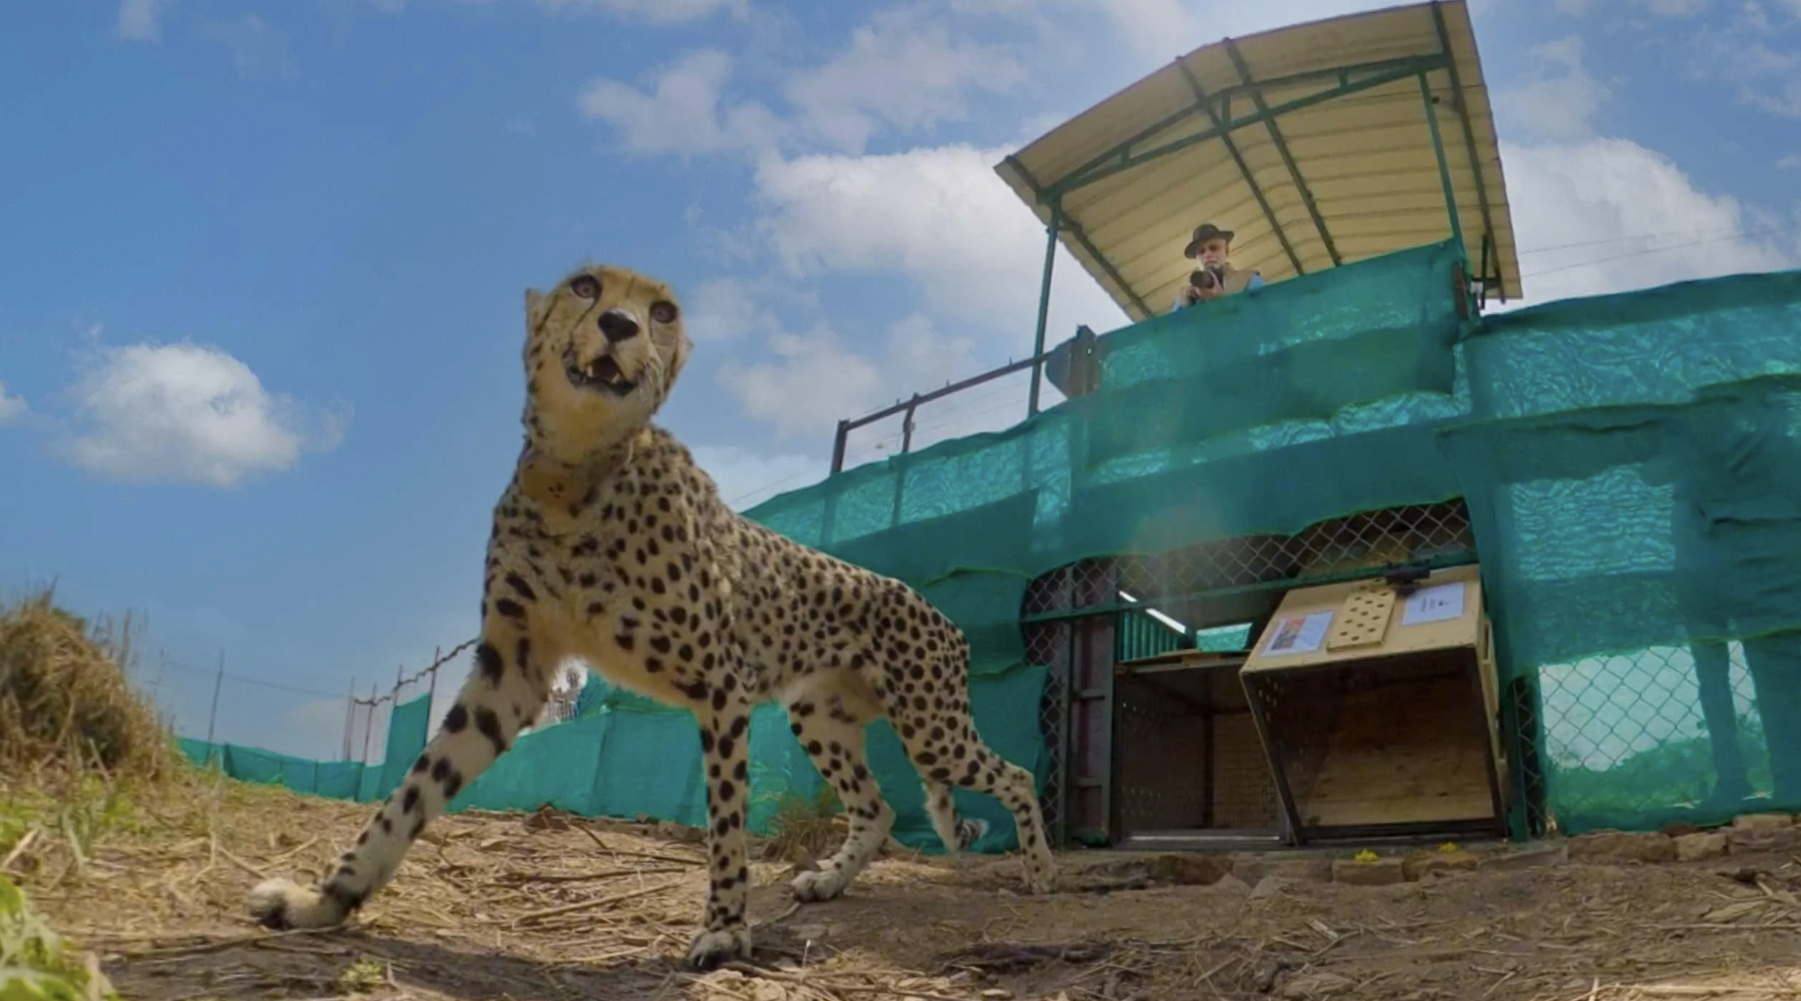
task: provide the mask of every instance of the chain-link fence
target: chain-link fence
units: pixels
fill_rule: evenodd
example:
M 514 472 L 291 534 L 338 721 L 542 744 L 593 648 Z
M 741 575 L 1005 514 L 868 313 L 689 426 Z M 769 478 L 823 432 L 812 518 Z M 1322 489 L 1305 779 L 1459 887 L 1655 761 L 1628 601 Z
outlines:
M 1801 714 L 1801 686 L 1794 675 L 1801 647 L 1794 636 L 1779 636 L 1649 649 L 1636 653 L 1540 667 L 1531 686 L 1522 685 L 1513 702 L 1521 708 L 1520 744 L 1532 760 L 1526 775 L 1537 795 L 1526 797 L 1533 832 L 1589 830 L 1604 827 L 1643 827 L 1661 821 L 1715 822 L 1758 808 L 1792 809 L 1796 803 L 1797 719 Z
M 1440 503 L 1389 508 L 1321 521 L 1294 535 L 1267 534 L 1210 541 L 1160 553 L 1138 553 L 1078 561 L 1038 577 L 1027 590 L 1021 613 L 1027 657 L 1050 668 L 1039 713 L 1050 759 L 1044 796 L 1048 827 L 1060 843 L 1107 841 L 1118 810 L 1149 816 L 1165 810 L 1159 802 L 1112 802 L 1128 790 L 1112 781 L 1126 740 L 1151 740 L 1164 730 L 1109 675 L 1117 664 L 1181 649 L 1224 652 L 1247 649 L 1289 589 L 1375 576 L 1394 566 L 1450 567 L 1476 562 L 1475 541 L 1468 510 L 1460 499 Z M 1258 738 L 1237 692 L 1222 695 L 1225 714 L 1207 713 L 1205 754 L 1213 776 L 1236 780 L 1200 813 L 1212 822 L 1259 830 L 1274 826 L 1274 791 L 1264 774 L 1248 764 Z

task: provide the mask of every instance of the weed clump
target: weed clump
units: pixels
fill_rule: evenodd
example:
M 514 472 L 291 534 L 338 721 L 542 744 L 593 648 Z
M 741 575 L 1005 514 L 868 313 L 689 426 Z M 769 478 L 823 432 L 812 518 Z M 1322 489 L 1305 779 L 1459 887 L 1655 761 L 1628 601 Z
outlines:
M 109 784 L 156 781 L 176 766 L 171 734 L 151 705 L 131 689 L 127 675 L 134 653 L 131 617 L 127 616 L 117 628 L 108 620 L 93 625 L 57 606 L 49 589 L 0 606 L 0 775 L 49 781 L 96 774 Z
M 22 890 L 4 875 L 0 875 L 0 999 L 7 1001 L 117 1001 L 120 997 L 91 953 L 76 957 L 68 954 L 60 937 L 47 927 L 35 913 Z

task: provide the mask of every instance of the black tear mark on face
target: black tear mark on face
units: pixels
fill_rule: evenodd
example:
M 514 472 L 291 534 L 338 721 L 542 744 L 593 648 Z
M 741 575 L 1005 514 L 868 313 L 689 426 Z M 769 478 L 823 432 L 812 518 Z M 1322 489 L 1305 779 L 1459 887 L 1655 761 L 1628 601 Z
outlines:
M 569 290 L 579 298 L 590 301 L 598 299 L 602 290 L 599 280 L 592 275 L 581 274 L 572 278 L 569 283 Z
M 652 320 L 659 324 L 666 324 L 673 323 L 679 315 L 679 309 L 674 303 L 666 300 L 659 300 L 650 306 L 649 313 Z

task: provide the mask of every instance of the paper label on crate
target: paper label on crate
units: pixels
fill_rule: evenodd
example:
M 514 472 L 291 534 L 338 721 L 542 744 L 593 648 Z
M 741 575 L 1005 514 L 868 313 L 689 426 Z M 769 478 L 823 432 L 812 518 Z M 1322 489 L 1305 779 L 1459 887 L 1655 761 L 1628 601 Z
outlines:
M 1278 621 L 1263 651 L 1265 656 L 1294 655 L 1317 652 L 1321 647 L 1334 613 L 1328 610 L 1301 616 L 1287 616 Z
M 1422 588 L 1406 598 L 1401 624 L 1405 626 L 1425 624 L 1456 619 L 1464 614 L 1465 582 L 1460 581 Z

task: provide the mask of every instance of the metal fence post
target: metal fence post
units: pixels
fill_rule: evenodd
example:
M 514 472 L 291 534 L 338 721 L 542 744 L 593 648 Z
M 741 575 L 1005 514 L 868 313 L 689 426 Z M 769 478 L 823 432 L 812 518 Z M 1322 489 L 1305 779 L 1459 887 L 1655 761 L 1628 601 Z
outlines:
M 371 691 L 371 697 L 369 701 L 369 716 L 368 723 L 365 729 L 365 738 L 363 744 L 361 760 L 366 766 L 369 752 L 369 746 L 373 728 L 373 716 L 377 702 L 377 686 L 372 682 Z
M 352 739 L 356 701 L 355 694 L 356 681 L 353 675 L 350 684 L 350 689 L 347 702 L 347 713 L 342 745 L 342 760 L 349 761 L 353 748 Z
M 209 753 L 215 737 L 216 719 L 224 675 L 224 658 L 222 650 L 219 656 L 219 666 L 216 678 L 210 713 L 207 740 L 209 747 Z

